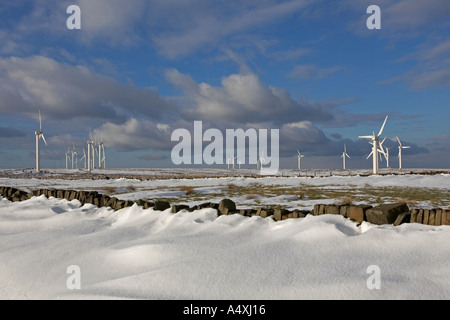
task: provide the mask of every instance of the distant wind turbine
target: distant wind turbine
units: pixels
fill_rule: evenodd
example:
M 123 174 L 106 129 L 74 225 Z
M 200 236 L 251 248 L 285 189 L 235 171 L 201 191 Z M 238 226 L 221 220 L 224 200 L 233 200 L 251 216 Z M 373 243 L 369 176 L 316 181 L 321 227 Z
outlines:
M 372 150 L 371 154 L 373 159 L 373 174 L 378 174 L 378 170 L 379 168 L 378 164 L 379 138 L 382 133 L 386 123 L 388 117 L 387 115 L 382 126 L 377 136 L 373 131 L 373 135 L 363 136 L 359 136 L 359 138 L 368 139 L 372 139 Z
M 402 149 L 408 149 L 412 147 L 408 146 L 403 146 L 400 141 L 399 137 L 397 136 L 396 138 L 399 144 L 398 148 L 399 150 L 398 156 L 399 162 L 399 169 L 402 169 Z
M 66 169 L 69 169 L 69 160 L 70 162 L 69 157 L 70 152 L 69 147 L 66 153 L 65 152 L 66 160 Z
M 40 111 L 39 109 L 39 119 L 40 127 L 39 131 L 35 131 L 36 141 L 36 172 L 40 172 L 40 151 L 39 144 L 41 137 L 44 142 L 46 146 L 47 144 L 45 138 L 43 134 L 42 127 L 42 123 Z
M 92 168 L 92 157 L 91 155 L 93 151 L 93 145 L 92 147 L 93 142 L 94 141 L 90 140 L 88 142 L 87 140 L 88 148 L 87 158 L 88 168 L 88 172 L 91 172 Z
M 71 154 L 72 158 L 72 162 L 71 165 L 73 170 L 75 168 L 74 164 L 75 166 L 75 156 L 77 156 L 77 152 L 76 154 L 74 143 L 73 144 L 73 148 Z
M 345 171 L 346 167 L 346 158 L 349 158 L 350 160 L 350 156 L 347 154 L 346 150 L 346 146 L 344 143 L 344 152 L 343 152 L 341 157 L 343 158 L 343 168 Z
M 260 166 L 259 166 L 261 170 L 263 169 L 263 165 L 266 160 L 263 155 L 263 152 L 261 152 L 260 157 Z
M 101 145 L 102 147 L 102 156 L 103 154 L 102 161 L 102 168 L 105 169 L 106 167 L 106 156 L 103 141 Z
M 379 147 L 380 147 L 379 151 L 383 154 L 385 158 L 387 163 L 386 166 L 388 168 L 390 168 L 389 163 L 389 149 L 390 151 L 391 147 L 383 147 L 383 144 L 386 139 L 385 137 L 380 143 Z
M 80 161 L 84 160 L 84 169 L 86 169 L 86 155 L 84 147 L 83 150 L 83 156 L 80 160 Z
M 305 155 L 302 155 L 298 149 L 297 150 L 298 156 L 297 154 L 298 162 L 298 170 L 302 169 L 301 168 L 301 158 L 305 157 Z

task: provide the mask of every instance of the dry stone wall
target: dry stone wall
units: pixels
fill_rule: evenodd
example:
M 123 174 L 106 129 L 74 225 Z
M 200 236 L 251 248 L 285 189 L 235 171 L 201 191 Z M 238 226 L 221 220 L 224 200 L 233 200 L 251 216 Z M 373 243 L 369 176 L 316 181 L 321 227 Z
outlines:
M 27 200 L 35 196 L 55 197 L 71 201 L 76 199 L 83 205 L 87 203 L 102 207 L 109 207 L 116 211 L 137 204 L 145 209 L 152 208 L 157 211 L 163 211 L 171 208 L 171 213 L 176 213 L 182 210 L 192 211 L 207 208 L 212 208 L 217 210 L 220 215 L 240 214 L 248 217 L 257 216 L 264 218 L 272 216 L 275 221 L 279 221 L 294 218 L 302 218 L 309 214 L 316 215 L 328 214 L 341 215 L 356 222 L 361 223 L 365 221 L 378 225 L 387 224 L 399 225 L 403 223 L 418 223 L 430 225 L 450 225 L 450 210 L 438 208 L 432 209 L 411 209 L 404 203 L 395 203 L 382 205 L 374 207 L 370 205 L 346 205 L 324 204 L 316 204 L 312 210 L 292 210 L 267 208 L 247 209 L 238 209 L 233 201 L 229 199 L 224 199 L 218 203 L 207 202 L 199 205 L 191 206 L 176 203 L 172 205 L 168 202 L 159 200 L 153 201 L 139 200 L 135 201 L 123 200 L 93 191 L 62 190 L 48 189 L 37 189 L 29 193 L 12 187 L 0 187 L 0 196 L 14 202 Z

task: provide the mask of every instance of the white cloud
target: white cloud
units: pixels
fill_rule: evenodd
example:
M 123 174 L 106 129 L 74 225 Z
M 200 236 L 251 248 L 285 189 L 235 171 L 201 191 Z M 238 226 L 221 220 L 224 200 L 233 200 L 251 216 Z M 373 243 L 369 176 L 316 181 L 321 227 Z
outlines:
M 192 78 L 175 70 L 168 70 L 165 77 L 175 85 L 181 88 L 185 95 L 184 103 L 180 108 L 182 116 L 186 119 L 195 120 L 203 119 L 220 123 L 238 123 L 242 124 L 260 122 L 286 123 L 294 121 L 312 120 L 321 121 L 327 121 L 332 119 L 330 112 L 319 103 L 310 102 L 303 104 L 293 100 L 290 94 L 285 89 L 269 86 L 262 82 L 257 75 L 252 73 L 240 74 L 235 74 L 222 78 L 222 86 L 216 87 L 206 83 L 197 84 Z
M 148 120 L 142 120 L 140 121 L 134 118 L 132 118 L 122 124 L 115 124 L 108 122 L 93 131 L 93 135 L 98 137 L 102 135 L 105 147 L 118 149 L 123 151 L 130 150 L 142 150 L 149 149 L 168 150 L 172 148 L 171 140 L 170 139 L 171 133 L 169 125 L 156 124 Z

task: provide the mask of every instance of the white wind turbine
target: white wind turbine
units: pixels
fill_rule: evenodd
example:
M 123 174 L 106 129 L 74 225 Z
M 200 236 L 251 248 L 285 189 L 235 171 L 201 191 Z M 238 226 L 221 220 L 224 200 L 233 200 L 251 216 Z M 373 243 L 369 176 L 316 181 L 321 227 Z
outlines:
M 104 163 L 102 153 L 104 152 L 103 141 L 102 137 L 102 133 L 100 133 L 100 142 L 98 144 L 98 162 L 100 170 L 102 167 L 103 161 Z
M 77 154 L 75 150 L 74 144 L 73 143 L 73 148 L 71 154 L 72 158 L 71 162 L 72 164 L 71 163 L 72 169 L 76 168 L 74 167 L 75 163 L 75 156 L 77 156 Z M 76 161 L 76 165 L 78 165 L 78 161 Z
M 39 143 L 41 138 L 42 138 L 46 146 L 47 144 L 45 138 L 43 134 L 42 127 L 42 123 L 40 111 L 39 112 L 39 119 L 40 127 L 39 131 L 35 131 L 36 141 L 36 172 L 40 172 L 40 152 Z
M 105 169 L 106 167 L 106 156 L 103 141 L 101 145 L 102 147 L 102 156 L 103 154 L 102 161 L 102 168 Z
M 87 158 L 88 168 L 88 172 L 91 172 L 92 168 L 92 158 L 91 154 L 93 151 L 93 145 L 92 147 L 93 142 L 94 141 L 90 140 L 88 142 L 87 140 L 88 148 Z
M 380 143 L 379 147 L 380 147 L 379 151 L 383 154 L 385 158 L 387 163 L 386 166 L 388 168 L 390 168 L 389 163 L 389 151 L 391 147 L 383 147 L 383 144 L 386 139 L 386 136 Z
M 399 169 L 402 169 L 402 149 L 408 149 L 412 147 L 408 146 L 403 146 L 400 141 L 399 137 L 397 136 L 396 138 L 399 144 L 398 148 L 399 150 L 398 156 L 399 162 Z
M 349 158 L 350 160 L 350 156 L 347 154 L 346 150 L 346 146 L 344 143 L 344 152 L 343 152 L 341 157 L 343 158 L 343 168 L 345 171 L 346 167 L 346 158 Z
M 372 151 L 370 155 L 368 156 L 372 155 L 373 161 L 373 174 L 378 174 L 378 168 L 379 170 L 378 164 L 378 160 L 379 142 L 379 138 L 382 133 L 386 123 L 388 117 L 387 115 L 382 126 L 377 136 L 373 131 L 373 134 L 369 136 L 359 136 L 359 138 L 368 139 L 372 139 Z
M 265 161 L 264 154 L 263 156 L 263 152 L 261 152 L 259 161 L 260 165 L 259 166 L 261 170 L 263 169 L 263 165 Z
M 86 169 L 86 155 L 84 147 L 83 150 L 83 156 L 80 160 L 80 161 L 84 160 L 84 169 Z
M 305 157 L 305 155 L 302 155 L 298 149 L 297 148 L 298 157 L 297 155 L 298 161 L 298 170 L 302 169 L 301 168 L 301 158 Z
M 65 152 L 66 160 L 66 169 L 70 168 L 69 167 L 69 160 L 70 162 L 69 156 L 70 152 L 69 147 L 66 153 Z

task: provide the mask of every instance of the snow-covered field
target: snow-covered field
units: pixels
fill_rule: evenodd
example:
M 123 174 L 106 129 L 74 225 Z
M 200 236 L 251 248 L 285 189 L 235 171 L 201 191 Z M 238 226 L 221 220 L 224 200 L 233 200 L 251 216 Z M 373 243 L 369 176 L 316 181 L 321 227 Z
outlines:
M 450 226 L 431 226 L 412 224 L 375 226 L 365 222 L 359 225 L 340 216 L 328 215 L 291 219 L 275 222 L 272 218 L 244 217 L 240 215 L 220 216 L 212 209 L 179 212 L 144 210 L 136 205 L 119 211 L 87 205 L 82 206 L 77 200 L 70 201 L 40 196 L 26 201 L 13 203 L 0 198 L 0 299 L 274 299 L 450 299 Z M 397 176 L 336 176 L 317 178 L 291 176 L 275 177 L 226 177 L 191 179 L 159 179 L 139 180 L 122 178 L 105 180 L 75 179 L 0 178 L 0 185 L 19 187 L 23 189 L 48 188 L 102 190 L 126 199 L 166 197 L 175 200 L 186 193 L 180 187 L 193 186 L 197 198 L 184 198 L 182 203 L 217 201 L 224 191 L 234 190 L 230 197 L 241 207 L 253 204 L 254 198 L 235 191 L 256 184 L 261 189 L 266 188 L 286 190 L 300 187 L 363 193 L 367 190 L 416 187 L 430 193 L 441 192 L 445 195 L 450 189 L 450 175 L 406 175 Z M 319 199 L 292 199 L 292 195 L 275 194 L 267 201 L 290 207 L 311 208 Z M 266 203 L 260 194 L 256 194 L 260 204 Z M 372 287 L 379 280 L 379 290 Z M 418 204 L 431 205 L 422 199 Z M 319 202 L 333 201 L 325 198 Z M 80 289 L 72 288 L 79 283 Z

